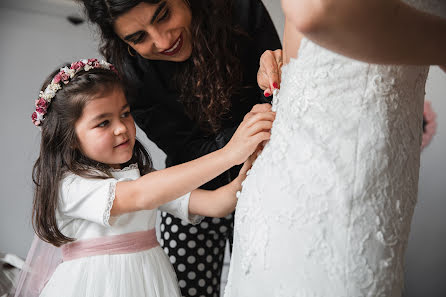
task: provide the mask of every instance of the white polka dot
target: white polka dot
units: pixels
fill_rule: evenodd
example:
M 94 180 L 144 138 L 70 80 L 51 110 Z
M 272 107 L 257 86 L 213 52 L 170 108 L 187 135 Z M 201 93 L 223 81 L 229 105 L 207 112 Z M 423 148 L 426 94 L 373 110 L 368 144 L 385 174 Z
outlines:
M 164 251 L 167 255 L 169 253 L 169 249 L 166 247 L 164 247 Z
M 194 288 L 190 288 L 188 291 L 189 295 L 191 296 L 195 296 L 197 294 L 197 290 Z
M 205 267 L 206 266 L 202 263 L 199 263 L 197 266 L 198 270 L 200 271 L 204 271 Z
M 171 248 L 175 248 L 177 246 L 177 242 L 175 240 L 171 240 L 169 244 L 169 245 Z
M 186 266 L 183 264 L 179 264 L 177 267 L 178 271 L 183 272 L 186 270 Z
M 167 213 L 166 212 L 162 212 L 161 215 L 162 217 L 166 217 L 167 215 Z
M 213 265 L 213 269 L 216 270 L 218 267 L 218 263 L 214 263 Z
M 165 229 L 165 225 L 163 224 L 161 224 L 160 229 L 163 233 Z
M 205 229 L 209 227 L 209 224 L 206 222 L 202 222 L 200 225 L 200 228 L 201 226 L 204 230 Z
M 160 242 L 161 246 L 164 246 L 164 240 L 161 238 Z
M 172 218 L 171 217 L 167 217 L 165 221 L 167 225 L 170 225 L 172 222 Z
M 205 238 L 204 234 L 199 234 L 198 236 L 197 234 L 197 239 L 200 240 L 204 240 Z
M 187 261 L 190 265 L 191 264 L 195 263 L 196 259 L 194 256 L 189 256 L 187 259 Z
M 221 218 L 213 218 L 212 221 L 213 224 L 219 224 L 221 220 L 219 219 Z
M 187 284 L 186 281 L 182 280 L 179 281 L 179 285 L 181 288 L 185 288 Z
M 213 287 L 212 286 L 208 286 L 207 291 L 208 294 L 211 294 L 213 291 Z
M 186 250 L 183 248 L 179 248 L 177 252 L 179 256 L 184 256 L 186 254 Z
M 171 232 L 176 233 L 178 230 L 179 229 L 177 225 L 172 225 L 171 228 Z
M 207 271 L 206 273 L 206 277 L 209 278 L 213 277 L 212 276 L 212 272 L 211 271 Z
M 226 241 L 225 240 L 221 240 L 219 243 L 220 246 L 223 247 L 226 245 Z
M 188 244 L 187 244 L 189 248 L 195 248 L 196 246 L 196 242 L 192 240 L 188 241 Z
M 204 279 L 200 279 L 198 282 L 198 284 L 200 287 L 204 287 L 206 283 Z
M 216 278 L 212 278 L 214 279 L 212 281 L 213 285 L 217 285 L 218 281 Z
M 167 240 L 170 238 L 170 234 L 167 232 L 165 232 L 164 235 L 164 239 Z
M 186 239 L 186 234 L 184 233 L 180 233 L 178 237 L 179 237 L 179 239 L 183 241 L 184 240 Z
M 195 227 L 191 227 L 189 231 L 191 234 L 196 234 L 198 231 L 199 230 Z
M 211 240 L 207 240 L 206 242 L 206 246 L 208 247 L 212 247 L 213 244 Z M 168 239 L 167 237 L 166 239 Z
M 214 258 L 210 255 L 209 254 L 206 258 L 206 261 L 209 263 L 211 263 L 213 259 Z
M 186 226 L 190 225 L 189 224 L 188 222 L 181 220 L 181 225 Z
M 217 247 L 215 248 L 214 248 L 213 252 L 216 256 L 219 252 L 219 249 Z
M 174 264 L 176 261 L 176 257 L 172 255 L 172 256 L 169 257 L 171 263 Z
M 196 277 L 196 273 L 192 271 L 188 273 L 187 276 L 190 280 L 194 280 Z
M 220 226 L 219 231 L 222 233 L 226 232 L 228 229 L 226 226 Z
M 205 252 L 204 248 L 199 248 L 197 251 L 198 255 L 202 256 L 206 253 Z

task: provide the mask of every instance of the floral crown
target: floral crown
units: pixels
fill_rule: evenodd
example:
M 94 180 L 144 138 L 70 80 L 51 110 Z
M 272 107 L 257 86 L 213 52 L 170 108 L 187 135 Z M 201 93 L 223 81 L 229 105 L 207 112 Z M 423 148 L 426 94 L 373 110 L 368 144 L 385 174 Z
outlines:
M 77 73 L 83 70 L 88 71 L 92 69 L 103 69 L 110 70 L 117 73 L 115 67 L 111 64 L 107 62 L 103 61 L 99 61 L 96 59 L 85 59 L 72 63 L 69 68 L 68 66 L 61 68 L 59 72 L 55 75 L 51 82 L 44 91 L 40 91 L 39 96 L 35 103 L 36 109 L 31 116 L 34 125 L 39 127 L 44 119 L 44 117 L 47 112 L 52 99 L 55 97 L 57 91 L 61 89 L 63 85 L 67 84 Z

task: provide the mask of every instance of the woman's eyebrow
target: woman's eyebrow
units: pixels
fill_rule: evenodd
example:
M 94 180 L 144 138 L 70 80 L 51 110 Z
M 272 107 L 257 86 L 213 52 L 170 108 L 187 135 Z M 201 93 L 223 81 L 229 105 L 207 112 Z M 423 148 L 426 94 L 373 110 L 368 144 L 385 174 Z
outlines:
M 164 2 L 161 2 L 155 11 L 150 21 L 150 24 L 153 24 L 156 20 L 158 16 L 163 9 L 167 4 L 166 1 L 162 1 Z M 130 41 L 139 34 L 141 34 L 142 31 L 137 31 L 137 32 L 127 35 L 123 38 L 126 41 Z
M 153 24 L 162 10 L 166 5 L 167 4 L 166 1 L 164 1 L 160 3 L 151 19 L 150 24 Z

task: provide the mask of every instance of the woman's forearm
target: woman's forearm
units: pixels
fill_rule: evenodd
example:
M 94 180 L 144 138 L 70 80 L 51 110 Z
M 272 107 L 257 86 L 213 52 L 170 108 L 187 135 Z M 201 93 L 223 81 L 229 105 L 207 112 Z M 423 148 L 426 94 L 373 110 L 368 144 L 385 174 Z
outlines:
M 282 0 L 286 17 L 295 25 L 297 30 L 301 32 L 308 38 L 326 48 L 355 59 L 372 63 L 389 64 L 446 64 L 446 19 L 424 13 L 409 6 L 398 0 L 363 0 L 359 1 L 343 0 Z

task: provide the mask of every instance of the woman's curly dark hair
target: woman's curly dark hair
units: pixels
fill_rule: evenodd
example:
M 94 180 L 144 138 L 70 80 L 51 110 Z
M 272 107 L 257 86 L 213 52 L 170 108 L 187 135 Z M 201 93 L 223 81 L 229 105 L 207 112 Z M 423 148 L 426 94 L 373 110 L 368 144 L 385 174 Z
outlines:
M 191 29 L 193 50 L 191 56 L 182 66 L 176 78 L 177 86 L 187 114 L 198 123 L 203 130 L 216 133 L 221 126 L 221 122 L 230 109 L 231 105 L 231 98 L 241 86 L 242 77 L 240 63 L 237 53 L 236 36 L 245 34 L 237 26 L 233 25 L 231 16 L 232 6 L 232 1 L 224 0 L 188 0 L 192 15 Z M 142 2 L 153 4 L 159 3 L 164 0 L 77 0 L 84 4 L 85 10 L 90 22 L 99 26 L 102 40 L 100 47 L 101 54 L 108 60 L 114 64 L 120 73 L 124 75 L 125 83 L 128 89 L 137 82 L 141 80 L 141 70 L 136 65 L 135 58 L 130 55 L 127 44 L 114 32 L 113 25 L 117 18 Z

